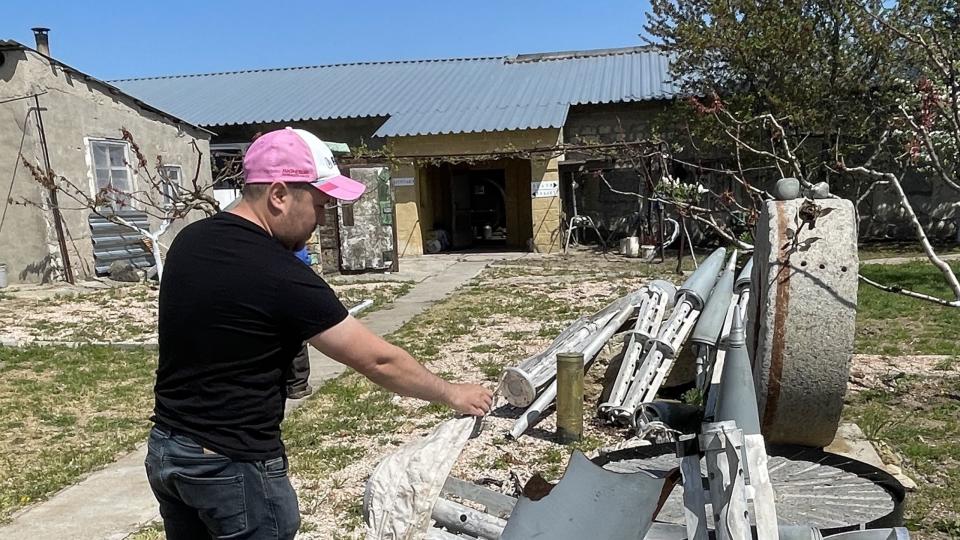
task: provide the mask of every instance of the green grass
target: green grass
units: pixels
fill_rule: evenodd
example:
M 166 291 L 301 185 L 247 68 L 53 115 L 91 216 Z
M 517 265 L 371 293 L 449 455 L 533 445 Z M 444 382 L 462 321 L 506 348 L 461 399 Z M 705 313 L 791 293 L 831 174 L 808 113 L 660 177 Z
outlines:
M 88 472 L 110 463 L 145 440 L 149 424 L 148 418 L 152 403 L 152 387 L 156 361 L 154 352 L 141 349 L 121 350 L 104 347 L 87 346 L 74 349 L 62 347 L 0 348 L 0 521 L 6 520 L 19 508 L 45 499 L 53 493 L 77 481 Z
M 844 411 L 844 417 L 857 423 L 868 438 L 888 447 L 901 457 L 903 471 L 918 483 L 918 490 L 907 495 L 906 523 L 912 535 L 927 539 L 960 538 L 960 376 L 954 371 L 927 376 L 899 376 L 888 382 L 889 389 L 866 390 L 850 397 Z
M 282 425 L 284 441 L 291 461 L 291 467 L 298 476 L 315 479 L 323 479 L 330 473 L 341 469 L 352 461 L 364 455 L 364 451 L 360 443 L 365 439 L 391 432 L 400 425 L 399 416 L 400 408 L 392 402 L 392 394 L 382 390 L 353 372 L 348 372 L 338 377 L 327 381 L 316 391 L 308 404 L 297 409 Z
M 873 243 L 860 244 L 858 252 L 861 261 L 866 261 L 874 259 L 910 257 L 925 257 L 925 253 L 920 245 L 914 241 L 906 241 L 904 242 L 895 242 Z M 947 254 L 960 252 L 960 246 L 952 244 L 935 245 L 935 249 L 938 254 Z
M 857 353 L 893 355 L 928 354 L 960 355 L 960 342 L 957 338 L 957 322 L 960 318 L 960 309 L 940 306 L 930 302 L 884 291 L 861 282 L 858 297 L 856 349 Z M 938 270 L 927 262 L 913 262 L 905 264 L 885 265 L 862 265 L 860 270 L 863 275 L 884 284 L 895 285 L 919 292 L 951 299 L 952 294 Z M 951 266 L 960 274 L 960 263 L 954 262 Z
M 146 525 L 123 540 L 161 540 L 165 539 L 164 528 L 161 520 Z

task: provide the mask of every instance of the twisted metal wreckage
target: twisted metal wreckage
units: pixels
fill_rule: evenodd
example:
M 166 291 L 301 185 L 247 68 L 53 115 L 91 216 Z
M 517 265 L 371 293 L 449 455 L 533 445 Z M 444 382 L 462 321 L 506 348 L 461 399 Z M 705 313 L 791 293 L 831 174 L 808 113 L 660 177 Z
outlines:
M 849 201 L 796 199 L 769 202 L 759 218 L 754 255 L 737 274 L 737 252 L 714 251 L 679 288 L 657 279 L 617 300 L 595 314 L 576 320 L 545 350 L 504 371 L 499 391 L 512 406 L 525 407 L 509 434 L 518 440 L 549 408 L 557 396 L 557 354 L 581 353 L 586 370 L 616 334 L 624 337 L 619 370 L 597 407 L 598 418 L 636 434 L 628 443 L 592 459 L 575 450 L 561 480 L 553 485 L 536 476 L 526 484 L 519 499 L 448 476 L 458 455 L 482 421 L 464 417 L 441 424 L 431 435 L 385 458 L 368 481 L 364 502 L 368 539 L 581 539 L 585 538 L 725 540 L 772 539 L 909 539 L 902 523 L 903 487 L 880 468 L 822 451 L 837 431 L 849 367 L 855 314 L 857 253 L 853 208 Z M 661 390 L 678 382 L 693 386 L 700 398 L 695 405 L 661 398 Z M 803 220 L 814 203 L 820 220 L 814 225 Z

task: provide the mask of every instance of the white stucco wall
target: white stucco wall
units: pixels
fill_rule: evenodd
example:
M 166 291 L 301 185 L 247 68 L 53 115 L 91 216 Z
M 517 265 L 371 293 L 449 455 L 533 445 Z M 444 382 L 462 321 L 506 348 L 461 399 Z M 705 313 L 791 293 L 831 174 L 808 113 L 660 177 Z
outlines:
M 6 50 L 0 68 L 0 101 L 38 93 L 51 167 L 55 173 L 91 190 L 94 186 L 88 142 L 92 139 L 121 139 L 121 127 L 129 130 L 152 168 L 158 155 L 164 164 L 181 166 L 184 183 L 190 181 L 199 170 L 198 181 L 210 186 L 209 134 L 139 106 L 133 99 L 83 75 L 51 64 L 45 57 L 31 50 Z M 25 200 L 42 204 L 47 201 L 46 192 L 17 158 L 21 154 L 32 163 L 42 166 L 43 157 L 36 117 L 31 110 L 37 104 L 33 98 L 0 102 L 0 214 L 6 212 L 0 231 L 0 263 L 6 263 L 11 282 L 33 282 L 56 279 L 60 256 L 51 212 L 33 206 L 7 203 L 7 194 L 16 203 Z M 61 200 L 69 253 L 75 274 L 81 276 L 93 274 L 92 245 L 87 217 L 90 212 L 67 200 Z M 161 241 L 167 244 L 188 221 L 176 223 Z M 149 183 L 131 169 L 135 189 L 146 189 Z M 198 155 L 191 144 L 194 140 L 203 156 Z

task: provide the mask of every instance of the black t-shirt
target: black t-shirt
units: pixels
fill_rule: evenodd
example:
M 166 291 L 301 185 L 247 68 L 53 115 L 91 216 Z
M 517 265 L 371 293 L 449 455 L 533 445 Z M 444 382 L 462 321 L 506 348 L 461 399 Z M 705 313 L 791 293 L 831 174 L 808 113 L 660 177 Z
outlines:
M 280 430 L 286 396 L 285 374 L 303 341 L 343 321 L 348 313 L 325 281 L 256 224 L 226 211 L 187 226 L 174 240 L 167 255 L 159 299 L 159 355 L 153 421 L 190 436 L 208 448 L 236 460 L 251 461 L 271 459 L 283 454 Z

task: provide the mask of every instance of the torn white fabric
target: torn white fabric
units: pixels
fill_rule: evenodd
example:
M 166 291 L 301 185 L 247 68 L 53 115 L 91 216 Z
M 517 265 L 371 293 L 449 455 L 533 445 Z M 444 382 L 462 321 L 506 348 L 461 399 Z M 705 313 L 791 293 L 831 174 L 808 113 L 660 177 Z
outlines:
M 366 520 L 366 540 L 423 540 L 430 525 L 431 514 L 446 478 L 478 421 L 475 417 L 464 417 L 446 421 L 438 426 L 425 438 L 406 445 L 380 462 L 367 482 L 364 497 L 364 513 Z

